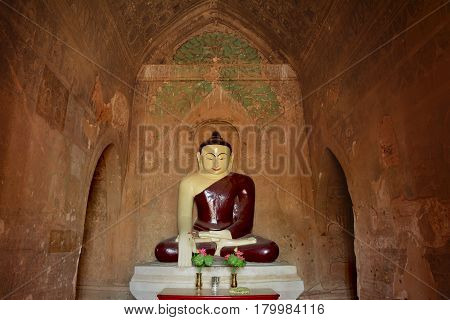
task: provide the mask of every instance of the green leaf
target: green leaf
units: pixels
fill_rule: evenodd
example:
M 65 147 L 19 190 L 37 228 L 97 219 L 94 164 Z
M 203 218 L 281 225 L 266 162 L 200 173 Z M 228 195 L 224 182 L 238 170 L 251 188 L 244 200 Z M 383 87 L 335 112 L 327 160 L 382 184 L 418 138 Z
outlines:
M 228 260 L 230 264 L 234 266 L 236 263 L 238 258 L 234 255 L 230 255 Z
M 204 262 L 205 266 L 209 266 L 208 267 L 212 266 L 212 265 L 214 261 L 214 257 L 210 255 L 208 255 L 204 257 Z
M 201 254 L 197 254 L 192 257 L 192 262 L 194 265 L 194 266 L 198 267 L 202 267 L 204 264 L 204 256 L 200 255 Z

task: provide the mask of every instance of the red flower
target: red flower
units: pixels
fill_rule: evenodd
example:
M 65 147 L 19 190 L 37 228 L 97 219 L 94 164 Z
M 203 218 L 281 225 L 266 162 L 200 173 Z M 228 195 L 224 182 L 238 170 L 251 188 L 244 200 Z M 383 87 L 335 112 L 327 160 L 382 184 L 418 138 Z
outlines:
M 206 250 L 205 248 L 202 248 L 196 251 L 203 256 L 206 256 L 207 255 Z
M 226 259 L 227 261 L 230 256 L 230 254 L 228 254 L 224 257 L 225 261 Z

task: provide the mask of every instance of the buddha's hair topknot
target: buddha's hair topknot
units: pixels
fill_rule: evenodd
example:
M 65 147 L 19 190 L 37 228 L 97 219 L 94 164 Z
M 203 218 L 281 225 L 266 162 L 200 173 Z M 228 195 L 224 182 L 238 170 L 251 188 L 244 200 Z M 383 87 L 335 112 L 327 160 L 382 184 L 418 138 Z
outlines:
M 227 146 L 230 150 L 231 153 L 232 149 L 232 148 L 230 144 L 223 139 L 218 131 L 213 131 L 211 136 L 209 139 L 204 142 L 200 144 L 199 151 L 201 153 L 203 147 L 207 146 L 208 145 L 220 145 Z

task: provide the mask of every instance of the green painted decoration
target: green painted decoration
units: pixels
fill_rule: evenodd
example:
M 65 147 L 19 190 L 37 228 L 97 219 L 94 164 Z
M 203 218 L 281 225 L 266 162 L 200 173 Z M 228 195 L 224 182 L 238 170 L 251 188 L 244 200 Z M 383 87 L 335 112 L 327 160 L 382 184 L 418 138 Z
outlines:
M 216 32 L 209 32 L 194 37 L 187 41 L 179 47 L 172 60 L 177 64 L 193 64 L 214 63 L 216 58 L 218 63 L 223 64 L 249 64 L 247 63 L 258 64 L 262 61 L 257 50 L 249 45 L 246 41 L 239 38 L 231 34 Z
M 223 88 L 230 93 L 231 97 L 240 102 L 252 118 L 257 119 L 263 119 L 270 118 L 278 114 L 279 114 L 281 108 L 276 96 L 271 87 L 266 83 L 262 81 L 234 81 L 233 80 L 220 82 Z
M 212 90 L 212 84 L 207 81 L 172 81 L 162 86 L 156 97 L 155 104 L 155 113 L 162 115 L 164 110 L 183 116 L 189 112 L 193 106 L 203 100 Z
M 282 109 L 275 93 L 267 81 L 255 80 L 263 77 L 261 66 L 262 61 L 259 52 L 245 41 L 231 34 L 216 32 L 208 32 L 191 38 L 179 47 L 173 57 L 173 63 L 180 65 L 191 65 L 206 74 L 211 68 L 202 68 L 202 66 L 217 64 L 220 68 L 217 83 L 245 108 L 252 118 L 260 120 L 268 119 L 279 114 Z M 162 115 L 164 110 L 183 116 L 189 112 L 192 107 L 204 99 L 212 90 L 213 86 L 210 81 L 172 81 L 162 86 L 156 97 L 155 104 L 155 112 Z M 243 77 L 247 81 L 242 81 Z

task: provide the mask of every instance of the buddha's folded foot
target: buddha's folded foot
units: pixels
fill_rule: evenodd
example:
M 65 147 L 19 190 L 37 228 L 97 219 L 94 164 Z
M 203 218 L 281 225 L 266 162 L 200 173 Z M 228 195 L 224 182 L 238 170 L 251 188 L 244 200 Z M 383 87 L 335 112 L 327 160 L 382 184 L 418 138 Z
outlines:
M 251 262 L 272 262 L 276 260 L 279 254 L 279 247 L 275 242 L 258 236 L 249 235 L 248 237 L 234 240 L 245 240 L 249 237 L 253 237 L 256 239 L 256 243 L 233 246 L 224 246 L 220 251 L 220 256 L 224 257 L 228 254 L 234 253 L 234 249 L 237 247 L 243 254 L 246 261 Z M 176 241 L 176 237 L 172 237 L 159 243 L 155 249 L 155 255 L 158 261 L 165 262 L 178 262 L 178 244 Z M 212 242 L 205 242 L 201 243 L 197 243 L 197 249 L 203 248 L 206 249 L 207 254 L 214 255 L 217 247 L 216 243 Z M 242 243 L 248 243 L 247 241 Z
M 256 238 L 257 242 L 253 244 L 238 246 L 238 250 L 242 252 L 244 257 L 246 261 L 251 262 L 266 262 L 264 263 L 274 262 L 278 258 L 279 252 L 279 248 L 277 244 L 272 241 L 259 236 L 252 236 Z M 223 247 L 220 254 L 223 257 L 234 252 L 235 247 Z

